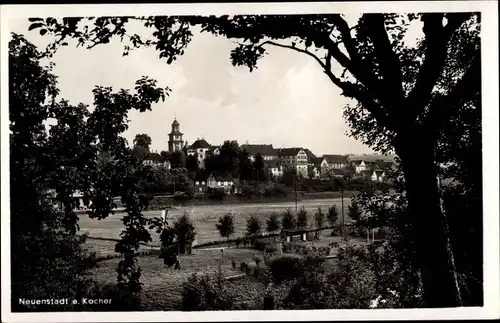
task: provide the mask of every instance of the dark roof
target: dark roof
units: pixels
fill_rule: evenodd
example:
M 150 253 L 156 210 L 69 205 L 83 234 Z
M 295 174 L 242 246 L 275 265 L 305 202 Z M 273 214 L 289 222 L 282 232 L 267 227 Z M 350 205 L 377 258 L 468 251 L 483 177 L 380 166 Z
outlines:
M 143 159 L 146 160 L 150 160 L 158 162 L 164 162 L 164 157 L 157 153 L 150 153 Z
M 314 159 L 314 164 L 316 167 L 320 167 L 322 162 L 323 162 L 324 158 L 322 157 L 318 157 Z
M 189 147 L 192 149 L 197 149 L 204 148 L 208 149 L 212 147 L 210 145 L 206 140 L 202 139 L 198 139 Z
M 366 176 L 371 177 L 373 173 L 373 171 L 369 170 L 366 170 L 359 172 L 358 176 Z
M 245 144 L 240 146 L 241 149 L 247 151 L 249 155 L 255 155 L 259 153 L 264 156 L 277 156 L 277 154 L 275 150 L 272 145 L 263 144 L 259 145 L 249 144 Z
M 377 164 L 378 168 L 382 169 L 382 170 L 391 168 L 394 164 L 394 162 L 390 161 L 381 161 L 377 162 Z
M 264 160 L 264 163 L 267 168 L 277 168 L 278 166 L 278 160 L 274 159 L 276 160 Z
M 173 125 L 179 125 L 179 122 L 175 119 L 172 124 Z
M 376 169 L 375 172 L 377 176 L 381 176 L 384 172 L 384 170 L 380 169 Z
M 281 232 L 284 233 L 292 234 L 301 233 L 309 232 L 311 230 L 306 228 L 301 229 L 297 228 L 292 228 L 290 229 L 282 229 Z
M 327 161 L 328 163 L 333 164 L 345 164 L 349 163 L 349 159 L 348 156 L 340 155 L 333 155 L 327 154 L 329 155 L 323 155 L 323 156 Z
M 350 160 L 353 161 L 360 161 L 371 162 L 382 161 L 393 162 L 395 157 L 395 155 L 384 155 L 376 154 L 372 154 L 370 155 L 362 155 L 350 156 Z
M 233 177 L 232 176 L 229 172 L 225 171 L 216 171 L 211 173 L 211 175 L 213 175 L 217 181 L 233 181 Z
M 315 162 L 313 161 L 317 158 L 316 155 L 313 154 L 309 149 L 305 148 L 304 150 L 307 155 L 308 159 L 311 162 Z
M 197 181 L 206 181 L 210 174 L 207 172 L 198 172 L 195 177 L 194 180 Z
M 304 148 L 299 148 L 295 147 L 293 148 L 282 148 L 276 149 L 278 156 L 295 156 Z

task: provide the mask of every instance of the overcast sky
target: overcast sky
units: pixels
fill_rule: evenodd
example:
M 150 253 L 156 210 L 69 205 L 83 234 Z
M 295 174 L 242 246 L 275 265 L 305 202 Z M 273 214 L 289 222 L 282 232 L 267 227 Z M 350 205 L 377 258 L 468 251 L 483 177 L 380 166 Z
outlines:
M 370 149 L 346 135 L 348 127 L 342 116 L 343 107 L 348 101 L 340 95 L 340 90 L 333 85 L 314 60 L 302 54 L 279 48 L 269 48 L 269 54 L 259 61 L 257 70 L 250 73 L 246 67 L 233 67 L 228 56 L 235 45 L 231 40 L 205 33 L 196 33 L 183 55 L 170 65 L 159 59 L 158 54 L 154 49 L 137 50 L 122 58 L 123 46 L 118 40 L 89 50 L 72 45 L 60 48 L 52 60 L 56 65 L 54 72 L 58 77 L 61 96 L 75 104 L 81 102 L 91 105 L 93 101 L 92 90 L 96 85 L 111 86 L 115 89 L 124 88 L 133 88 L 135 81 L 145 75 L 158 80 L 160 87 L 169 86 L 173 91 L 165 102 L 154 105 L 153 110 L 145 113 L 130 112 L 130 127 L 126 134 L 130 144 L 137 133 L 146 133 L 152 137 L 152 150 L 167 150 L 168 135 L 175 116 L 178 120 L 185 139 L 190 143 L 203 136 L 210 144 L 219 144 L 228 139 L 238 140 L 240 144 L 247 142 L 255 144 L 271 143 L 276 147 L 303 147 L 311 149 L 316 155 L 342 153 L 372 153 Z M 49 36 L 41 37 L 37 31 L 28 31 L 29 22 L 23 18 L 9 21 L 10 30 L 25 35 L 32 43 L 43 48 L 50 40 Z M 146 29 L 140 25 L 137 31 Z

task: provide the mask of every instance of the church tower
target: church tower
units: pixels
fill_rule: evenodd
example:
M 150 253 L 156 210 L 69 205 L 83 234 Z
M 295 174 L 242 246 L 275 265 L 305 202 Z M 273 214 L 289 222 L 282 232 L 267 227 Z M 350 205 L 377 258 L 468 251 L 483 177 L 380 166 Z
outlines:
M 172 124 L 171 134 L 170 132 L 169 136 L 168 147 L 169 152 L 183 151 L 182 150 L 184 146 L 183 143 L 184 143 L 182 138 L 183 134 L 179 130 L 179 124 L 176 118 Z

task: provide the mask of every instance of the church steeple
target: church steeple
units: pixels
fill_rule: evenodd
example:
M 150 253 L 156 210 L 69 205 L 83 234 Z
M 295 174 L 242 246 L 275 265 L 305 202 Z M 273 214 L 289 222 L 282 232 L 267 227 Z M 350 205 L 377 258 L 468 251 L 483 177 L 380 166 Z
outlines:
M 180 125 L 176 118 L 175 118 L 171 126 L 171 132 L 169 135 L 168 148 L 170 152 L 182 151 L 183 147 L 183 138 L 182 140 L 183 133 L 181 133 L 179 129 Z

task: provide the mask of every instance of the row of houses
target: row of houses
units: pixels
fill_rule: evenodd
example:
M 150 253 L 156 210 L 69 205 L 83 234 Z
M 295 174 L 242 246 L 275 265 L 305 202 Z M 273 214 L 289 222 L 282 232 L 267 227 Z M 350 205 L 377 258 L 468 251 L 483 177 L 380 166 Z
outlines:
M 332 154 L 326 154 L 318 157 L 308 149 L 302 147 L 280 148 L 275 148 L 270 144 L 249 144 L 247 143 L 240 146 L 241 149 L 246 151 L 251 161 L 255 161 L 256 156 L 260 154 L 269 173 L 274 177 L 281 177 L 286 170 L 292 170 L 305 178 L 326 179 L 333 177 L 358 176 L 378 181 L 382 181 L 385 176 L 385 172 L 394 165 L 394 156 L 372 155 L 352 156 L 348 155 Z M 205 169 L 205 160 L 209 154 L 216 155 L 220 154 L 220 150 L 221 146 L 210 145 L 204 138 L 198 138 L 192 145 L 183 147 L 184 153 L 188 156 L 196 156 L 199 170 Z M 170 168 L 170 162 L 156 152 L 145 159 L 145 164 L 160 165 Z

